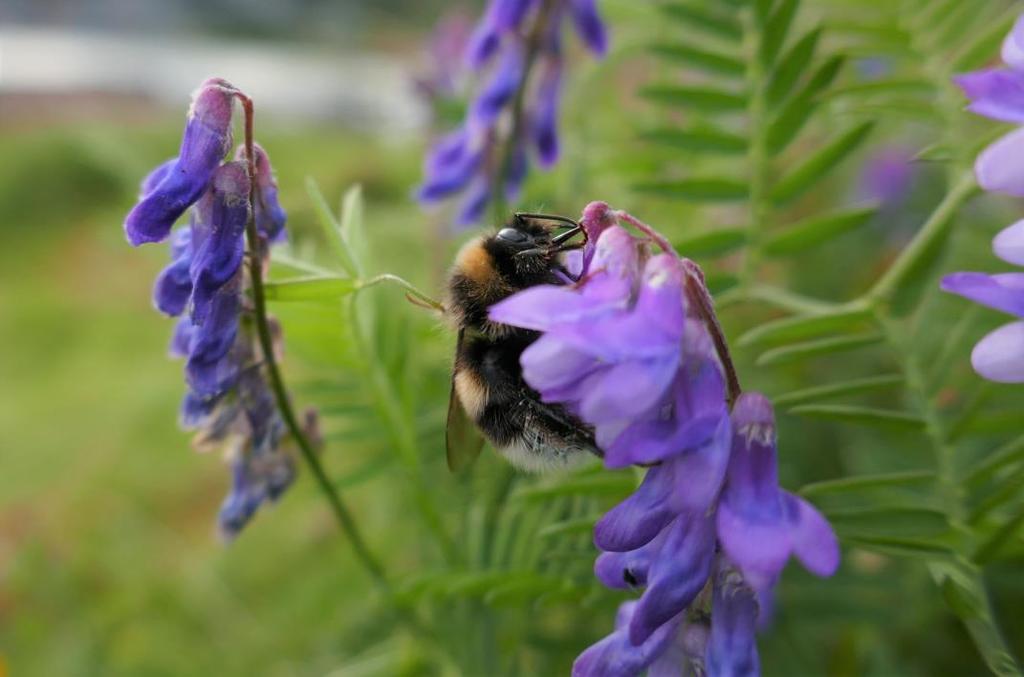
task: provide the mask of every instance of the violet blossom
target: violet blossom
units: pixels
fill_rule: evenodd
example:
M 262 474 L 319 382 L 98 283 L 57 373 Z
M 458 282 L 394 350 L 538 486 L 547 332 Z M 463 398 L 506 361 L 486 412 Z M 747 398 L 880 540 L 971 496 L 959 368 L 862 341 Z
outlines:
M 153 291 L 154 306 L 164 314 L 178 318 L 171 340 L 170 355 L 185 360 L 186 393 L 179 412 L 182 427 L 196 431 L 193 443 L 198 450 L 224 449 L 232 471 L 232 487 L 222 506 L 218 521 L 221 533 L 229 539 L 235 536 L 263 503 L 276 500 L 292 482 L 295 472 L 290 438 L 261 364 L 260 350 L 250 322 L 244 322 L 248 281 L 244 267 L 246 225 L 252 217 L 260 240 L 258 256 L 265 259 L 268 244 L 283 240 L 286 215 L 280 204 L 269 158 L 260 146 L 253 144 L 255 186 L 250 177 L 245 146 L 239 148 L 234 161 L 225 160 L 230 145 L 233 102 L 242 94 L 223 79 L 209 79 L 195 92 L 178 157 L 163 163 L 143 180 L 140 199 L 126 217 L 125 230 L 132 245 L 166 240 L 175 221 L 188 211 L 188 224 L 174 231 L 170 242 L 171 263 L 158 275 Z M 316 415 L 307 414 L 307 434 L 315 437 Z
M 1002 45 L 1002 56 L 1007 68 L 988 69 L 959 76 L 954 79 L 971 101 L 968 110 L 996 120 L 1024 124 L 1024 14 L 1017 19 Z M 1015 321 L 996 329 L 981 339 L 973 349 L 971 359 L 975 371 L 983 377 L 995 382 L 1024 383 L 1024 321 Z M 979 303 L 1024 319 L 1024 273 L 1003 273 L 959 272 L 944 276 L 941 285 L 943 290 L 960 295 Z M 979 185 L 986 190 L 1024 197 L 1024 127 L 1020 127 L 999 139 L 983 151 L 976 160 L 975 171 Z M 1024 221 L 1019 221 L 999 232 L 993 241 L 994 254 L 1008 263 L 1024 265 Z
M 469 71 L 486 78 L 470 102 L 462 126 L 437 140 L 424 161 L 424 179 L 416 194 L 421 203 L 432 204 L 462 193 L 464 197 L 456 220 L 458 225 L 469 225 L 480 219 L 497 186 L 510 201 L 516 198 L 528 172 L 531 147 L 539 166 L 547 170 L 557 162 L 559 151 L 557 122 L 563 77 L 562 23 L 568 18 L 585 45 L 596 56 L 603 56 L 607 50 L 607 34 L 593 0 L 492 0 L 469 39 L 464 58 Z M 522 110 L 513 110 L 522 91 Z M 535 69 L 539 76 L 531 81 L 531 71 Z
M 644 589 L 638 600 L 622 607 L 613 633 L 582 653 L 573 667 L 574 676 L 654 674 L 749 675 L 759 671 L 754 632 L 761 618 L 759 599 L 767 599 L 791 554 L 817 576 L 830 576 L 839 565 L 839 544 L 825 518 L 809 503 L 780 489 L 777 480 L 777 442 L 772 404 L 761 394 L 731 392 L 724 362 L 711 333 L 719 331 L 699 267 L 677 256 L 659 234 L 626 213 L 613 211 L 605 203 L 591 203 L 580 222 L 589 237 L 576 284 L 531 287 L 491 307 L 491 320 L 543 332 L 521 357 L 524 379 L 547 402 L 560 402 L 593 427 L 607 467 L 651 465 L 637 490 L 598 521 L 593 538 L 600 551 L 594 573 L 609 588 Z M 620 219 L 642 231 L 638 237 L 618 224 Z

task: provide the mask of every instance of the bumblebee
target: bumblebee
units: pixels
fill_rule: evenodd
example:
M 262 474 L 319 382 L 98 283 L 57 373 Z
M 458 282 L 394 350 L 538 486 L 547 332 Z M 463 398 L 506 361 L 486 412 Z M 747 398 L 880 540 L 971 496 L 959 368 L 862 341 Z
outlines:
M 583 231 L 574 221 L 563 217 L 518 213 L 495 234 L 470 240 L 458 253 L 448 281 L 445 311 L 458 333 L 455 353 L 446 434 L 448 468 L 455 472 L 469 465 L 479 453 L 485 437 L 512 465 L 534 473 L 566 466 L 590 453 L 599 454 L 592 430 L 560 404 L 544 403 L 522 378 L 520 354 L 540 336 L 538 332 L 489 321 L 487 308 L 521 290 L 539 284 L 562 284 L 573 279 L 562 263 L 562 252 L 581 247 L 583 243 L 568 243 Z

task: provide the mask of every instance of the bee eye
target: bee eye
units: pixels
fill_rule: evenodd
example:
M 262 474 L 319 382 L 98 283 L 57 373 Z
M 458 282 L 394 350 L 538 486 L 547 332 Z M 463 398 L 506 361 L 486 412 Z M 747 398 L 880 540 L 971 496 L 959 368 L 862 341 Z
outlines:
M 525 244 L 531 239 L 527 234 L 520 230 L 512 228 L 503 228 L 497 233 L 497 238 L 512 244 Z

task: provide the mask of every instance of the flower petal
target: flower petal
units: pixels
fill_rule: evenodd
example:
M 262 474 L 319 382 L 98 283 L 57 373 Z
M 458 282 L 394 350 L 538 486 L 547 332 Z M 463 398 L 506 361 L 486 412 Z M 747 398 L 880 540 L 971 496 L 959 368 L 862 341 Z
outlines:
M 1019 197 L 1024 197 L 1024 126 L 1003 136 L 980 153 L 975 163 L 975 172 L 980 186 L 987 191 L 999 192 Z
M 532 121 L 532 138 L 537 150 L 538 160 L 541 167 L 550 168 L 556 163 L 559 155 L 558 124 L 558 113 L 561 89 L 562 61 L 556 57 L 547 61 L 543 68 L 536 93 L 536 106 Z
M 1015 322 L 996 329 L 981 339 L 972 351 L 971 362 L 976 372 L 983 377 L 994 382 L 1007 383 L 1024 383 L 1024 322 Z
M 607 52 L 608 42 L 606 29 L 597 11 L 595 0 L 570 0 L 569 8 L 572 19 L 578 34 L 584 43 L 595 55 L 602 56 Z
M 682 513 L 670 526 L 663 545 L 651 562 L 647 588 L 638 603 L 629 626 L 629 639 L 635 645 L 643 643 L 659 628 L 685 609 L 703 588 L 710 573 L 715 550 L 714 528 L 711 519 L 702 513 Z
M 724 572 L 717 575 L 712 600 L 712 622 L 705 662 L 708 677 L 755 677 L 761 674 L 755 636 L 758 611 L 757 599 L 754 591 L 743 583 L 742 579 L 733 572 Z
M 667 503 L 674 481 L 674 469 L 669 463 L 649 468 L 643 481 L 635 492 L 604 515 L 596 524 L 594 530 L 594 542 L 597 547 L 605 551 L 626 552 L 637 549 L 653 540 L 675 518 L 675 513 Z
M 989 274 L 972 272 L 962 272 L 946 275 L 941 282 L 941 288 L 946 291 L 957 294 L 986 306 L 1024 318 L 1024 273 Z
M 1020 220 L 999 232 L 993 240 L 993 251 L 998 257 L 1007 262 L 1019 265 L 1024 265 L 1024 220 Z
M 1001 54 L 1002 59 L 1006 64 L 1019 71 L 1024 71 L 1024 15 L 1020 15 L 1017 19 L 1011 31 L 1006 37 L 1002 45 Z
M 971 101 L 967 109 L 977 114 L 996 120 L 1017 123 L 1024 123 L 1024 73 L 1001 69 L 989 69 L 956 76 L 954 81 Z
M 647 585 L 649 570 L 653 559 L 657 557 L 669 530 L 663 530 L 660 535 L 641 547 L 627 552 L 602 552 L 595 561 L 594 571 L 597 578 L 607 587 L 614 589 L 630 589 L 641 588 Z
M 718 494 L 725 476 L 729 458 L 729 452 L 732 430 L 728 417 L 723 415 L 713 436 L 700 447 L 685 452 L 665 462 L 676 465 L 676 480 L 671 499 L 671 504 L 675 509 L 698 510 L 707 510 Z
M 805 500 L 787 492 L 783 492 L 783 498 L 792 527 L 792 537 L 794 553 L 807 570 L 818 576 L 825 577 L 833 575 L 839 566 L 840 552 L 838 541 L 829 523 L 814 506 Z
M 653 633 L 646 642 L 638 646 L 631 643 L 625 630 L 618 630 L 585 650 L 574 662 L 572 670 L 572 677 L 635 677 L 663 654 L 673 640 L 682 618 L 678 617 L 664 624 Z
M 244 253 L 244 234 L 249 215 L 248 201 L 250 186 L 245 164 L 238 162 L 230 162 L 219 167 L 213 177 L 211 190 L 204 198 L 204 208 L 196 210 L 198 215 L 192 229 L 194 249 L 190 264 L 190 271 L 193 283 L 192 296 L 192 317 L 195 324 L 203 324 L 209 312 L 212 299 L 226 283 L 235 276 L 241 264 Z
M 503 109 L 512 99 L 519 86 L 524 66 L 524 57 L 521 45 L 515 41 L 506 41 L 501 57 L 497 63 L 487 83 L 471 105 L 469 115 L 470 127 L 474 129 L 486 129 L 492 126 Z
M 231 144 L 231 119 L 234 90 L 222 80 L 212 79 L 205 82 L 195 94 L 186 124 L 179 155 L 172 168 L 167 169 L 159 183 L 152 188 L 128 214 L 124 223 L 126 235 L 133 246 L 165 239 L 175 221 L 203 194 Z M 147 184 L 154 183 L 152 175 Z

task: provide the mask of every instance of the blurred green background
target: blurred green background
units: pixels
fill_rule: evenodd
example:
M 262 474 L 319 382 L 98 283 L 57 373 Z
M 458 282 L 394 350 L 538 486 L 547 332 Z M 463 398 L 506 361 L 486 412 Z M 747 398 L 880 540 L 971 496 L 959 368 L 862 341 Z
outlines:
M 350 553 L 306 473 L 276 507 L 262 510 L 237 541 L 227 546 L 217 540 L 212 522 L 229 480 L 221 458 L 194 453 L 175 421 L 182 390 L 181 366 L 164 355 L 172 323 L 150 308 L 150 284 L 167 257 L 164 247 L 129 248 L 120 227 L 142 175 L 176 150 L 188 92 L 138 97 L 82 91 L 25 91 L 0 78 L 0 615 L 0 657 L 12 675 L 328 675 L 455 674 L 457 665 L 489 666 L 485 655 L 453 663 L 399 630 Z M 431 120 L 411 89 L 429 22 L 447 2 L 272 3 L 258 12 L 230 2 L 160 9 L 146 5 L 126 20 L 117 3 L 13 3 L 0 11 L 0 50 L 39 29 L 140 34 L 168 33 L 227 47 L 308 48 L 344 73 L 353 55 L 382 55 L 393 68 L 381 106 L 409 106 L 384 127 L 369 126 L 365 100 L 345 111 L 297 113 L 285 103 L 258 118 L 257 137 L 272 157 L 296 252 L 316 258 L 320 236 L 305 183 L 312 176 L 333 206 L 352 183 L 363 185 L 375 270 L 396 272 L 435 292 L 460 237 L 445 237 L 445 214 L 424 214 L 410 199 Z M 383 288 L 374 292 L 387 371 L 401 376 L 393 396 L 409 416 L 422 466 L 414 470 L 394 459 L 389 421 L 372 401 L 372 371 L 347 343 L 337 308 L 299 304 L 271 308 L 284 322 L 288 351 L 285 366 L 300 406 L 316 405 L 324 412 L 327 464 L 380 556 L 400 580 L 437 568 L 438 548 L 424 534 L 412 486 L 428 487 L 459 547 L 468 545 L 483 497 L 552 486 L 550 479 L 510 478 L 501 462 L 485 457 L 468 480 L 449 477 L 442 457 L 450 336 L 437 320 Z M 982 661 L 920 561 L 849 546 L 838 578 L 819 582 L 793 566 L 785 574 L 774 621 L 760 643 L 766 675 L 984 675 Z M 621 0 L 604 5 L 623 49 L 599 67 L 580 58 L 565 111 L 565 160 L 555 172 L 531 179 L 524 205 L 572 214 L 597 197 L 628 209 L 677 237 L 733 221 L 736 215 L 639 195 L 630 188 L 636 178 L 679 152 L 640 145 L 635 132 L 661 115 L 630 95 L 638 83 L 665 72 L 638 55 L 637 40 L 667 33 L 646 8 Z M 489 606 L 456 594 L 436 596 L 426 615 L 454 645 L 516 658 L 501 663 L 505 673 L 565 674 L 574 654 L 606 632 L 621 595 L 586 591 L 544 604 L 527 597 Z M 862 291 L 922 222 L 946 189 L 941 169 L 919 162 L 898 206 L 796 261 L 768 262 L 763 277 L 781 286 L 840 301 Z M 930 466 L 929 451 L 918 435 L 781 416 L 782 482 L 788 487 L 855 473 Z M 921 304 L 927 330 L 906 329 L 923 356 L 942 344 L 965 311 L 977 320 L 947 355 L 952 384 L 942 392 L 959 409 L 983 388 L 966 365 L 971 342 L 1000 322 L 996 315 L 931 292 Z M 744 384 L 773 394 L 896 366 L 881 349 L 778 369 L 755 367 L 756 351 L 737 348 Z M 885 149 L 910 147 L 910 155 L 934 141 L 928 126 L 897 117 L 883 120 L 870 144 L 793 212 L 800 214 L 855 200 L 865 167 Z M 572 500 L 521 525 L 514 538 L 547 568 L 551 551 L 576 558 L 570 578 L 586 583 L 592 550 L 584 523 L 552 544 L 542 530 L 550 522 L 593 515 L 613 503 L 621 483 L 603 495 Z M 983 197 L 961 215 L 942 270 L 994 269 L 987 240 L 1011 219 L 1017 206 Z M 1019 533 L 1008 556 L 985 573 L 1005 636 L 1018 653 L 1024 652 L 1024 582 Z M 973 454 L 1019 430 L 1020 395 L 1010 386 L 984 389 L 989 415 L 971 423 L 981 440 L 967 445 Z M 749 304 L 722 312 L 731 337 L 777 313 L 766 304 Z M 231 79 L 232 61 L 212 50 L 201 65 Z M 712 273 L 729 272 L 735 262 L 697 258 Z M 841 536 L 858 532 L 856 524 L 837 524 Z

